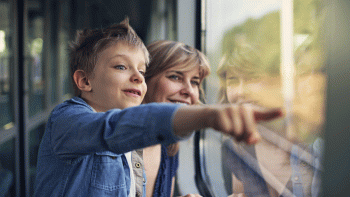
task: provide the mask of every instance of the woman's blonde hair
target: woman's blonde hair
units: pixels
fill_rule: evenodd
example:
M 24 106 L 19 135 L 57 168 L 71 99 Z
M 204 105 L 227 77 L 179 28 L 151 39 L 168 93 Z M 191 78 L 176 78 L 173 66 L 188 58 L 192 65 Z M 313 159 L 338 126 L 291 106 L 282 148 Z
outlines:
M 204 94 L 202 84 L 203 79 L 210 74 L 210 68 L 209 63 L 206 57 L 203 53 L 198 50 L 183 43 L 174 41 L 161 40 L 152 43 L 147 46 L 150 56 L 150 62 L 145 74 L 145 79 L 146 83 L 154 77 L 175 66 L 184 71 L 191 70 L 199 66 L 199 71 L 200 85 L 199 89 L 200 99 L 204 102 Z M 167 152 L 169 156 L 174 156 L 178 151 L 179 147 L 178 143 L 168 145 Z
M 150 63 L 146 71 L 145 77 L 146 83 L 152 78 L 163 72 L 168 69 L 176 66 L 184 71 L 190 70 L 196 68 L 198 65 L 199 69 L 200 87 L 200 98 L 203 102 L 204 98 L 204 93 L 202 83 L 203 79 L 210 74 L 210 66 L 208 61 L 206 57 L 203 53 L 196 49 L 185 44 L 180 42 L 164 40 L 160 40 L 152 43 L 147 46 L 150 56 Z

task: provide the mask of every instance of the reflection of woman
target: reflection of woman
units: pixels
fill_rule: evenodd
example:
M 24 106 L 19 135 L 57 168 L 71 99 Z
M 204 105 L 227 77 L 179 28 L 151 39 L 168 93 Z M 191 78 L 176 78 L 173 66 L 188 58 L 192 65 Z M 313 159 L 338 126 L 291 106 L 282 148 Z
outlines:
M 243 88 L 245 83 L 254 81 L 262 77 L 262 72 L 261 62 L 259 56 L 258 50 L 251 46 L 247 44 L 241 44 L 240 47 L 235 47 L 235 50 L 231 52 L 228 52 L 223 56 L 218 69 L 217 72 L 221 81 L 221 84 L 219 94 L 219 103 L 238 103 L 251 101 L 253 100 L 247 97 L 253 94 L 246 94 L 246 89 Z M 232 89 L 231 86 L 235 86 L 237 88 Z
M 319 188 L 319 174 L 320 167 L 318 162 L 321 155 L 322 140 L 318 139 L 312 143 L 309 148 L 303 148 L 290 142 L 281 136 L 285 134 L 282 121 L 276 121 L 272 124 L 266 125 L 269 129 L 263 127 L 259 127 L 260 132 L 264 139 L 259 143 L 253 146 L 238 145 L 231 140 L 224 140 L 223 151 L 223 163 L 230 163 L 224 169 L 228 168 L 233 172 L 232 177 L 226 177 L 227 182 L 230 182 L 227 187 L 234 193 L 243 193 L 248 196 L 278 196 L 283 195 L 288 196 L 293 194 L 297 196 L 317 196 Z M 258 51 L 251 46 L 246 44 L 237 44 L 232 52 L 226 54 L 223 58 L 217 72 L 221 80 L 221 95 L 220 99 L 221 103 L 232 103 L 253 102 L 266 107 L 279 107 L 283 106 L 283 98 L 281 94 L 281 80 L 277 72 L 269 72 L 269 67 L 262 68 Z M 308 73 L 304 69 L 303 75 L 297 81 L 297 88 L 306 85 L 303 77 L 307 76 L 308 82 L 307 86 L 322 86 L 320 74 L 316 72 Z M 298 100 L 294 101 L 295 111 L 301 106 L 315 105 L 307 101 L 313 97 L 315 102 L 323 99 L 322 91 L 315 91 L 313 95 L 307 94 L 300 94 Z M 318 102 L 315 109 L 293 114 L 296 117 L 308 113 L 314 113 L 316 108 L 322 109 L 322 102 Z M 319 89 L 319 87 L 311 88 L 312 90 Z M 307 131 L 312 134 L 315 131 Z M 298 123 L 304 120 L 301 118 Z M 323 114 L 318 113 L 319 117 Z
M 201 85 L 204 78 L 209 74 L 210 70 L 208 62 L 204 54 L 197 50 L 182 43 L 171 41 L 158 41 L 151 44 L 147 47 L 151 57 L 151 61 L 145 76 L 148 89 L 147 93 L 144 99 L 144 103 L 157 102 L 161 102 L 184 103 L 190 105 L 196 104 L 200 102 L 200 94 L 202 90 Z M 174 180 L 176 172 L 178 168 L 178 152 L 179 146 L 178 143 L 167 146 L 161 145 L 157 145 L 150 147 L 144 149 L 144 158 L 147 181 L 146 192 L 147 196 L 172 196 L 174 188 Z

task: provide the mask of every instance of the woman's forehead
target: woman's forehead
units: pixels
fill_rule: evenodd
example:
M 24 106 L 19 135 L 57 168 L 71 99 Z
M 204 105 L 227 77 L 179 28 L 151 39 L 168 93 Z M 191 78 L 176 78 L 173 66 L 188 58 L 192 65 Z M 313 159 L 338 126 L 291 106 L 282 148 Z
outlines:
M 174 70 L 183 71 L 183 72 L 195 70 L 195 69 L 199 71 L 200 66 L 196 64 L 190 63 L 186 63 L 182 64 L 178 64 L 166 70 Z
M 172 67 L 167 69 L 167 70 L 163 71 L 166 73 L 171 72 L 176 72 L 185 73 L 183 74 L 188 73 L 192 73 L 190 74 L 195 76 L 193 77 L 201 78 L 201 70 L 199 65 L 179 65 Z

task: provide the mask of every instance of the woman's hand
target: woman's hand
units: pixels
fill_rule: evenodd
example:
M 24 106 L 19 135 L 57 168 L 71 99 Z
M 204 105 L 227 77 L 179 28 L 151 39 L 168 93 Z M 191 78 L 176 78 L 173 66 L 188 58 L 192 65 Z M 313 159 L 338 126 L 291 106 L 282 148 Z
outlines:
M 240 194 L 232 194 L 227 197 L 245 197 L 247 196 L 243 193 L 238 193 Z
M 282 113 L 281 109 L 268 109 L 248 103 L 241 104 L 223 104 L 213 105 L 191 106 L 185 106 L 180 108 L 176 113 L 174 117 L 174 131 L 177 136 L 187 136 L 191 131 L 209 127 L 233 137 L 238 141 L 243 141 L 249 144 L 254 144 L 260 140 L 260 136 L 257 130 L 257 123 L 260 121 L 265 121 L 277 118 L 282 116 Z

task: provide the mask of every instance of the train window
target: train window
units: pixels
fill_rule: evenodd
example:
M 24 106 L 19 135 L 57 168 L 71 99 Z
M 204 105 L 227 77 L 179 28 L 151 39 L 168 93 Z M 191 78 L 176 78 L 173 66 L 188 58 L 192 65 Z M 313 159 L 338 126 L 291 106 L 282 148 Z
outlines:
M 0 4 L 0 16 L 1 20 L 0 27 L 0 112 L 1 110 L 0 117 L 0 128 L 8 129 L 8 128 L 12 127 L 14 119 L 13 110 L 13 100 L 12 95 L 13 96 L 12 92 L 13 88 L 11 82 L 11 74 L 14 68 L 10 65 L 13 65 L 13 47 L 11 41 L 13 38 L 13 27 L 11 21 L 13 20 L 11 16 L 11 3 L 3 0 Z
M 248 102 L 269 108 L 280 107 L 284 112 L 284 117 L 276 120 L 259 124 L 259 130 L 262 140 L 257 145 L 250 146 L 237 142 L 233 139 L 208 129 L 202 137 L 203 142 L 204 164 L 207 176 L 207 184 L 212 190 L 214 196 L 234 196 L 238 195 L 253 196 L 318 196 L 320 189 L 320 179 L 322 172 L 321 160 L 323 153 L 323 134 L 326 82 L 327 74 L 324 70 L 324 63 L 325 51 L 323 47 L 322 26 L 325 10 L 320 0 L 298 0 L 290 1 L 268 0 L 239 0 L 235 1 L 227 0 L 206 0 L 206 38 L 205 46 L 213 71 L 206 85 L 206 92 L 209 103 L 237 103 Z
M 172 0 L 168 0 L 164 1 L 160 0 L 153 0 L 151 4 L 152 11 L 151 12 L 150 23 L 149 28 L 146 39 L 145 40 L 146 45 L 154 41 L 159 40 L 167 39 L 171 40 L 175 40 L 176 38 L 176 24 L 175 20 L 176 16 L 176 1 Z
M 44 4 L 42 1 L 35 0 L 31 1 L 28 1 L 27 22 L 25 36 L 25 61 L 26 71 L 28 75 L 27 80 L 27 87 L 25 88 L 29 90 L 29 116 L 32 116 L 43 110 L 44 106 L 44 74 L 43 55 L 44 17 Z
M 46 81 L 50 82 L 44 85 L 49 87 L 44 89 L 48 89 L 49 101 L 48 105 L 54 104 L 59 100 L 60 96 L 58 90 L 60 81 L 58 80 L 59 72 L 58 59 L 59 55 L 58 50 L 58 40 L 59 18 L 60 14 L 51 14 L 54 13 L 59 13 L 59 3 L 54 1 L 48 1 L 44 7 L 52 12 L 45 14 L 44 23 L 45 24 L 43 28 L 48 30 L 45 30 L 45 35 L 43 38 L 44 43 L 43 48 L 50 49 L 45 51 L 42 55 L 47 59 L 44 64 L 46 68 L 45 69 L 48 76 Z
M 7 142 L 2 142 L 0 145 L 0 192 L 0 196 L 15 196 L 15 185 L 16 181 L 15 180 L 16 176 L 15 161 L 15 140 L 13 137 L 12 139 L 5 141 Z
M 60 68 L 59 75 L 59 80 L 62 86 L 62 95 L 64 99 L 66 99 L 70 98 L 72 94 L 71 81 L 69 71 L 69 67 L 68 54 L 69 48 L 67 40 L 71 40 L 69 34 L 70 36 L 70 23 L 69 23 L 71 15 L 69 7 L 69 3 L 68 1 L 64 1 L 59 5 L 60 7 L 60 26 L 58 38 L 59 39 L 58 43 L 59 51 L 59 70 Z
M 30 137 L 29 135 L 30 140 L 29 145 L 29 172 L 30 194 L 32 195 L 34 191 L 34 185 L 36 173 L 36 169 L 37 159 L 40 142 L 42 138 L 45 128 L 45 124 L 43 124 L 33 129 L 29 132 Z

